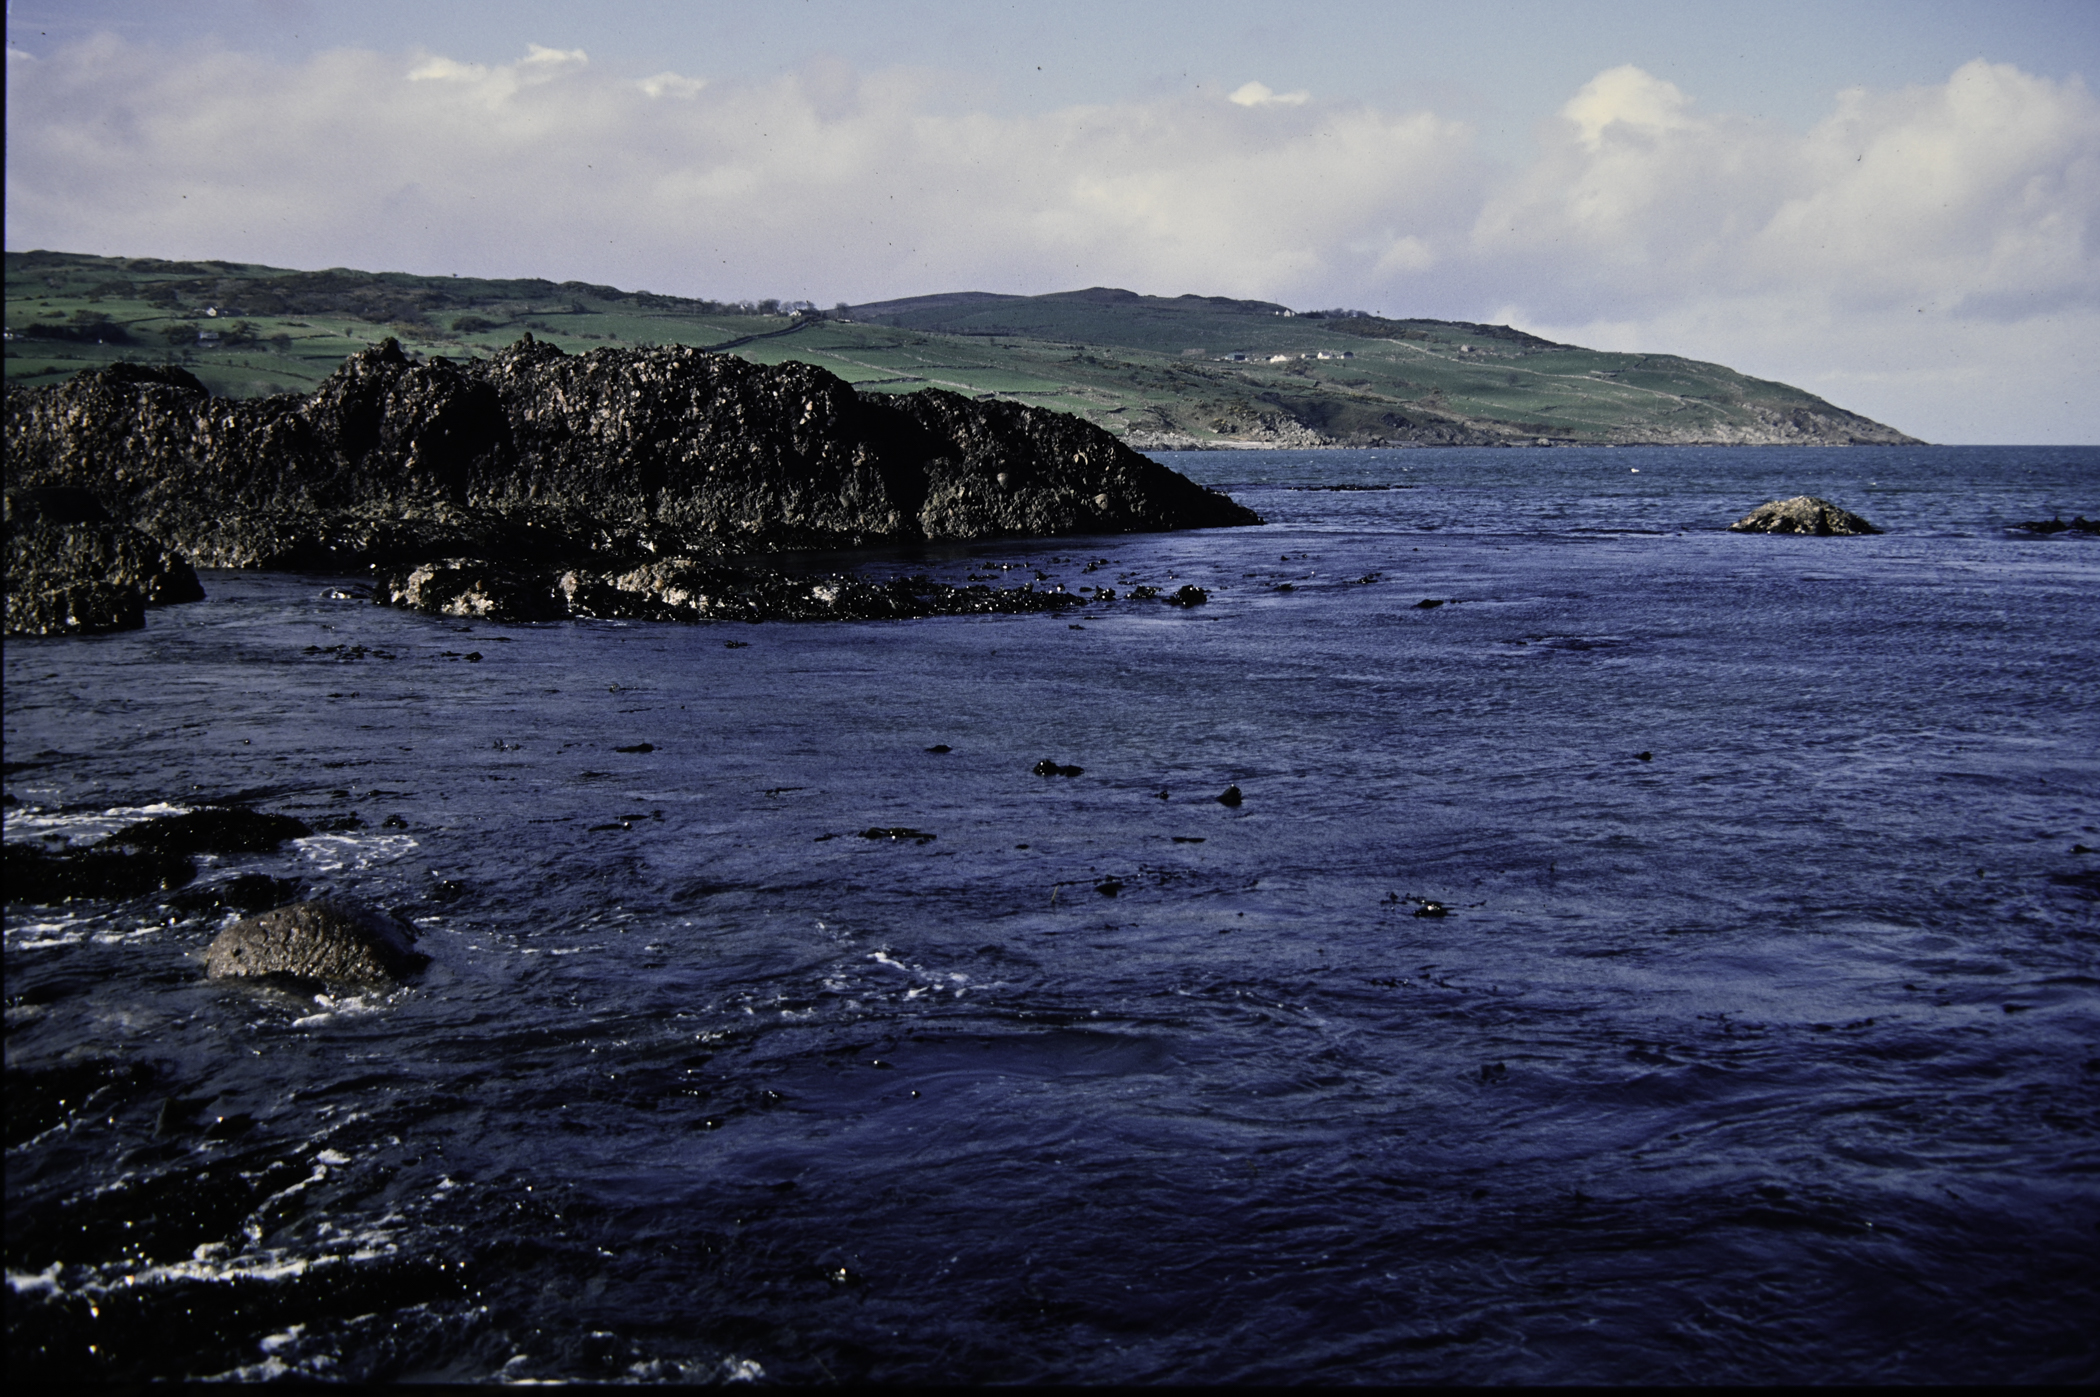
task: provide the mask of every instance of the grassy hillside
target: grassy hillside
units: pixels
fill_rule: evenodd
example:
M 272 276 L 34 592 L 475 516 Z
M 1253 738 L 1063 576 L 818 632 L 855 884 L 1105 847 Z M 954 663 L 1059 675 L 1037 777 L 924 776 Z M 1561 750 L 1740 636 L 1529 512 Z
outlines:
M 1551 343 L 1504 327 L 1289 310 L 1270 303 L 1190 296 L 1167 299 L 1102 288 L 1032 298 L 960 292 L 834 310 L 718 303 L 574 282 L 510 281 L 350 271 L 299 272 L 247 264 L 5 253 L 6 377 L 10 383 L 43 384 L 118 358 L 178 361 L 222 395 L 245 396 L 313 387 L 350 353 L 391 335 L 413 353 L 459 357 L 488 353 L 527 332 L 576 353 L 607 345 L 690 344 L 766 363 L 794 359 L 821 365 L 867 391 L 911 391 L 931 385 L 1078 413 L 1141 445 L 1529 442 L 1846 442 L 1908 439 L 1793 388 L 1676 356 L 1607 353 Z

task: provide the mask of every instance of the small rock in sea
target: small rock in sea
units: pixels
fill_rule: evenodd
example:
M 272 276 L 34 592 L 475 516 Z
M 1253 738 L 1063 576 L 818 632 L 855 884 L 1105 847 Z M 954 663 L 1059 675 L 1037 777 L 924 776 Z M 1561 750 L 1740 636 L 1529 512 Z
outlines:
M 1075 765 L 1062 765 L 1048 758 L 1038 762 L 1032 769 L 1032 774 L 1043 776 L 1077 777 L 1083 774 L 1083 768 Z
M 1415 609 L 1434 609 L 1446 605 L 1445 601 L 1437 599 L 1425 599 L 1415 604 Z
M 1132 589 L 1129 595 L 1132 600 L 1143 600 L 1155 598 L 1159 595 L 1160 588 L 1154 586 L 1140 586 Z
M 11 904 L 51 905 L 77 898 L 122 899 L 183 886 L 194 878 L 196 870 L 190 859 L 178 853 L 158 849 L 129 852 L 107 849 L 49 849 L 25 843 L 10 843 L 5 846 L 5 900 Z
M 1156 793 L 1155 798 L 1164 801 L 1170 800 L 1170 792 L 1164 788 Z
M 1232 784 L 1216 799 L 1219 804 L 1229 807 L 1240 807 L 1243 803 L 1243 796 L 1241 790 L 1236 784 Z
M 1739 532 L 1807 534 L 1817 536 L 1835 536 L 1877 534 L 1882 532 L 1865 519 L 1822 499 L 1803 495 L 1762 505 L 1730 526 L 1730 531 Z
M 656 750 L 653 744 L 645 742 L 613 748 L 616 753 L 648 753 Z
M 922 845 L 935 840 L 937 835 L 907 827 L 872 827 L 860 832 L 859 837 L 870 840 L 911 841 Z
M 397 917 L 353 904 L 330 900 L 315 900 L 282 907 L 237 921 L 217 935 L 207 951 L 207 974 L 212 978 L 286 977 L 327 982 L 394 984 L 426 966 L 429 958 L 414 950 L 414 931 Z
M 483 658 L 480 652 L 477 651 L 468 652 L 462 657 L 465 662 L 480 662 Z
M 1635 755 L 1637 760 L 1644 762 L 1649 762 L 1653 760 L 1652 752 L 1647 751 L 1643 751 Z
M 1505 1062 L 1497 1062 L 1482 1066 L 1479 1071 L 1479 1080 L 1486 1085 L 1506 1080 L 1508 1076 L 1508 1069 Z
M 744 648 L 749 648 L 750 643 L 741 641 L 731 640 L 724 642 L 724 646 L 729 649 Z
M 408 823 L 403 816 L 396 814 L 389 814 L 381 823 L 383 828 L 404 829 L 408 827 Z
M 1209 596 L 1207 590 L 1191 585 L 1184 585 L 1167 598 L 1170 604 L 1182 607 L 1191 607 L 1207 603 Z
M 1172 836 L 1172 841 L 1178 844 L 1199 844 L 1205 842 L 1205 837 L 1187 836 Z
M 928 753 L 937 754 L 946 754 L 953 750 L 949 745 L 944 744 L 936 744 L 925 749 Z
M 306 823 L 289 816 L 263 814 L 251 809 L 230 806 L 199 809 L 176 815 L 155 817 L 129 825 L 100 842 L 178 854 L 271 852 L 286 840 L 309 836 L 313 831 Z
M 1111 875 L 1095 885 L 1095 890 L 1102 895 L 1108 897 L 1114 897 L 1118 895 L 1124 886 L 1121 880 Z
M 1440 918 L 1448 915 L 1448 908 L 1443 904 L 1433 900 L 1424 900 L 1412 915 L 1419 917 L 1427 917 Z

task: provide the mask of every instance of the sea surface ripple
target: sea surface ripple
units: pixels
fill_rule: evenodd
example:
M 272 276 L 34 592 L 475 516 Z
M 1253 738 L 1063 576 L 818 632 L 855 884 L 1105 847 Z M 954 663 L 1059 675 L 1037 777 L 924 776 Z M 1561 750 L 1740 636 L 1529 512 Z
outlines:
M 209 860 L 199 883 L 254 871 L 404 909 L 435 965 L 405 990 L 308 994 L 206 983 L 200 953 L 226 919 L 140 902 L 9 908 L 6 921 L 8 1369 L 18 1377 L 1500 1383 L 2090 1381 L 2100 1374 L 2100 538 L 2018 534 L 2019 521 L 2100 510 L 2100 451 L 2062 448 L 1671 449 L 1196 453 L 1163 458 L 1263 513 L 1261 529 L 955 547 L 864 559 L 869 570 L 1124 594 L 1067 614 L 822 625 L 482 624 L 375 608 L 345 579 L 206 573 L 207 602 L 155 611 L 142 633 L 6 645 L 7 839 L 85 842 L 148 814 L 233 799 L 328 827 L 275 853 Z M 1767 498 L 1822 494 L 1889 530 L 1862 538 L 1738 537 L 1724 526 Z M 1207 588 L 1184 610 L 1129 591 Z

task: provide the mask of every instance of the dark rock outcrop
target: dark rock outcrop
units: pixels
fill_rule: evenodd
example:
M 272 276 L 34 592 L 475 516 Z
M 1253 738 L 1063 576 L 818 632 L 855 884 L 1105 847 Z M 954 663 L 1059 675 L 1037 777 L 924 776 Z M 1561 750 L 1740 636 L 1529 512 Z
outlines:
M 295 817 L 266 814 L 235 806 L 212 807 L 138 821 L 107 837 L 102 843 L 176 854 L 270 853 L 287 840 L 312 835 L 313 829 Z
M 1159 530 L 1259 523 L 1248 510 L 1135 453 L 1081 418 L 933 390 L 900 397 L 861 394 L 827 371 L 794 362 L 769 367 L 686 348 L 602 349 L 574 357 L 528 338 L 484 362 L 410 361 L 392 340 L 351 358 L 313 393 L 240 401 L 212 398 L 181 369 L 123 364 L 87 371 L 56 387 L 7 390 L 8 484 L 87 489 L 111 512 L 206 566 L 341 569 L 377 564 L 410 569 L 454 557 L 524 569 L 583 566 L 596 572 L 651 559 L 934 540 Z
M 395 984 L 428 965 L 428 958 L 415 950 L 413 929 L 396 917 L 357 905 L 329 900 L 315 900 L 286 906 L 241 919 L 219 933 L 207 950 L 207 973 L 211 978 L 284 977 L 333 983 L 380 985 Z
M 7 635 L 91 634 L 143 627 L 145 607 L 201 600 L 203 593 L 192 567 L 143 531 L 112 520 L 92 492 L 75 486 L 10 489 L 5 494 Z
M 1794 533 L 1827 536 L 1877 534 L 1882 531 L 1863 518 L 1822 499 L 1803 495 L 1764 504 L 1730 526 L 1731 532 Z
M 2023 522 L 2011 527 L 2024 532 L 2047 535 L 2067 532 L 2100 535 L 2100 520 L 2089 520 L 2082 515 L 2075 516 L 2072 521 L 2063 521 L 2060 516 L 2044 521 L 2032 520 Z

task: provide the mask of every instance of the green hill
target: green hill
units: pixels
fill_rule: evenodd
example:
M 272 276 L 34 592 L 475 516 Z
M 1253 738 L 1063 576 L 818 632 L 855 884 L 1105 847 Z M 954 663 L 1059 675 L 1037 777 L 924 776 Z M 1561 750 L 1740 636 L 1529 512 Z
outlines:
M 1901 443 L 1912 439 L 1792 387 L 1676 356 L 1608 353 L 1552 343 L 1506 327 L 1431 320 L 1388 320 L 1352 312 L 1296 312 L 1272 303 L 1197 296 L 1155 297 L 1102 288 L 1032 297 L 960 292 L 833 309 L 678 298 L 579 282 L 438 277 L 335 269 L 307 272 L 228 262 L 178 262 L 33 251 L 5 253 L 6 377 L 10 384 L 48 383 L 117 358 L 180 362 L 219 393 L 236 397 L 312 388 L 349 354 L 391 335 L 413 354 L 483 356 L 527 332 L 575 353 L 606 345 L 687 344 L 770 364 L 793 358 L 821 366 L 865 390 L 907 392 L 930 386 L 1046 406 L 1087 417 L 1139 446 L 1567 443 Z

